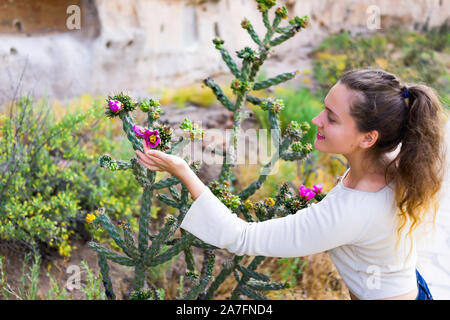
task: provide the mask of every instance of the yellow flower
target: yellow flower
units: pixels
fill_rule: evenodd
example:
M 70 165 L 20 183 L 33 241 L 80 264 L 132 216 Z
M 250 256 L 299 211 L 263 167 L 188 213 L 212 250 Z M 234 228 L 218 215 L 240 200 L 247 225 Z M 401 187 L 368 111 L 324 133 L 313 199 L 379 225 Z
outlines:
M 275 202 L 272 198 L 268 197 L 270 198 L 265 198 L 265 204 L 270 207 L 274 205 L 275 203 Z
M 97 217 L 93 214 L 89 214 L 85 217 L 87 218 L 85 219 L 87 223 L 92 223 L 96 218 Z

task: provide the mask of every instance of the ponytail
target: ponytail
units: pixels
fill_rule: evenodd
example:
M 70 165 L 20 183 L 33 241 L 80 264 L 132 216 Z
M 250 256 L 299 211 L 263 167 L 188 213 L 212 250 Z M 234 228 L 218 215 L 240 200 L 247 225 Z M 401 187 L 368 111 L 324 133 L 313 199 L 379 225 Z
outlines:
M 434 223 L 442 194 L 441 189 L 446 171 L 446 147 L 444 139 L 445 135 L 445 115 L 439 97 L 433 89 L 421 84 L 415 84 L 408 86 L 404 86 L 401 91 L 408 111 L 406 119 L 404 135 L 400 151 L 397 157 L 398 163 L 395 179 L 396 183 L 395 198 L 397 205 L 400 222 L 397 234 L 399 238 L 403 227 L 409 226 L 408 235 L 412 237 L 412 233 L 428 214 L 432 215 Z

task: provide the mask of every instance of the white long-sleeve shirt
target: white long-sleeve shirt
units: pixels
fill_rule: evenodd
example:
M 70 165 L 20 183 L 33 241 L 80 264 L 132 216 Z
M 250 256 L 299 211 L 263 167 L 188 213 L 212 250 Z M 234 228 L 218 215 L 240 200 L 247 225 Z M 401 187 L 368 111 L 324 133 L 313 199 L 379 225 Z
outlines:
M 343 280 L 351 292 L 360 299 L 374 299 L 394 297 L 410 292 L 417 287 L 415 270 L 417 257 L 414 241 L 412 252 L 408 258 L 410 246 L 409 238 L 403 236 L 395 252 L 397 220 L 395 213 L 394 193 L 390 184 L 377 192 L 366 192 L 345 187 L 342 182 L 349 168 L 338 183 L 326 196 L 323 200 L 286 217 L 272 219 L 267 221 L 249 223 L 233 214 L 207 187 L 193 203 L 182 222 L 181 227 L 205 242 L 239 255 L 258 255 L 272 257 L 299 257 L 327 251 Z

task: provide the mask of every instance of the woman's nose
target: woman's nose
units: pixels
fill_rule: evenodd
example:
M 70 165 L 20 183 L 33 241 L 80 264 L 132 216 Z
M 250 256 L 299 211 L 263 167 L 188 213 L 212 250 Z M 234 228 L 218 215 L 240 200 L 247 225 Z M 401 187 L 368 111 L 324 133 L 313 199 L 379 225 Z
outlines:
M 319 120 L 318 122 L 319 118 L 319 115 L 321 114 L 318 115 L 312 119 L 312 123 L 317 126 L 319 127 L 320 126 L 319 124 Z

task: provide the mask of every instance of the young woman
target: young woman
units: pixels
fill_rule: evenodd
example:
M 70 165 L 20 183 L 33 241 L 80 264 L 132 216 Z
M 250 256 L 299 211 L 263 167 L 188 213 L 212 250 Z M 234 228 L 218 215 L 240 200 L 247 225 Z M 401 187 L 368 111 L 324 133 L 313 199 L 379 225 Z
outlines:
M 256 223 L 249 223 L 239 218 L 220 202 L 190 169 L 186 162 L 178 157 L 144 147 L 145 154 L 137 151 L 140 163 L 151 170 L 166 171 L 180 179 L 188 188 L 194 201 L 180 226 L 208 243 L 240 255 L 258 255 L 276 257 L 291 257 L 304 256 L 327 251 L 348 288 L 352 299 L 433 299 L 426 283 L 416 268 L 416 244 L 413 232 L 426 216 L 437 211 L 445 170 L 444 113 L 437 94 L 429 87 L 418 84 L 409 85 L 401 83 L 396 76 L 382 70 L 366 69 L 350 71 L 343 75 L 328 93 L 324 101 L 324 110 L 312 120 L 318 131 L 315 147 L 322 152 L 341 154 L 348 160 L 349 167 L 339 182 L 322 201 L 289 216 Z M 401 144 L 400 151 L 392 158 L 392 153 Z

